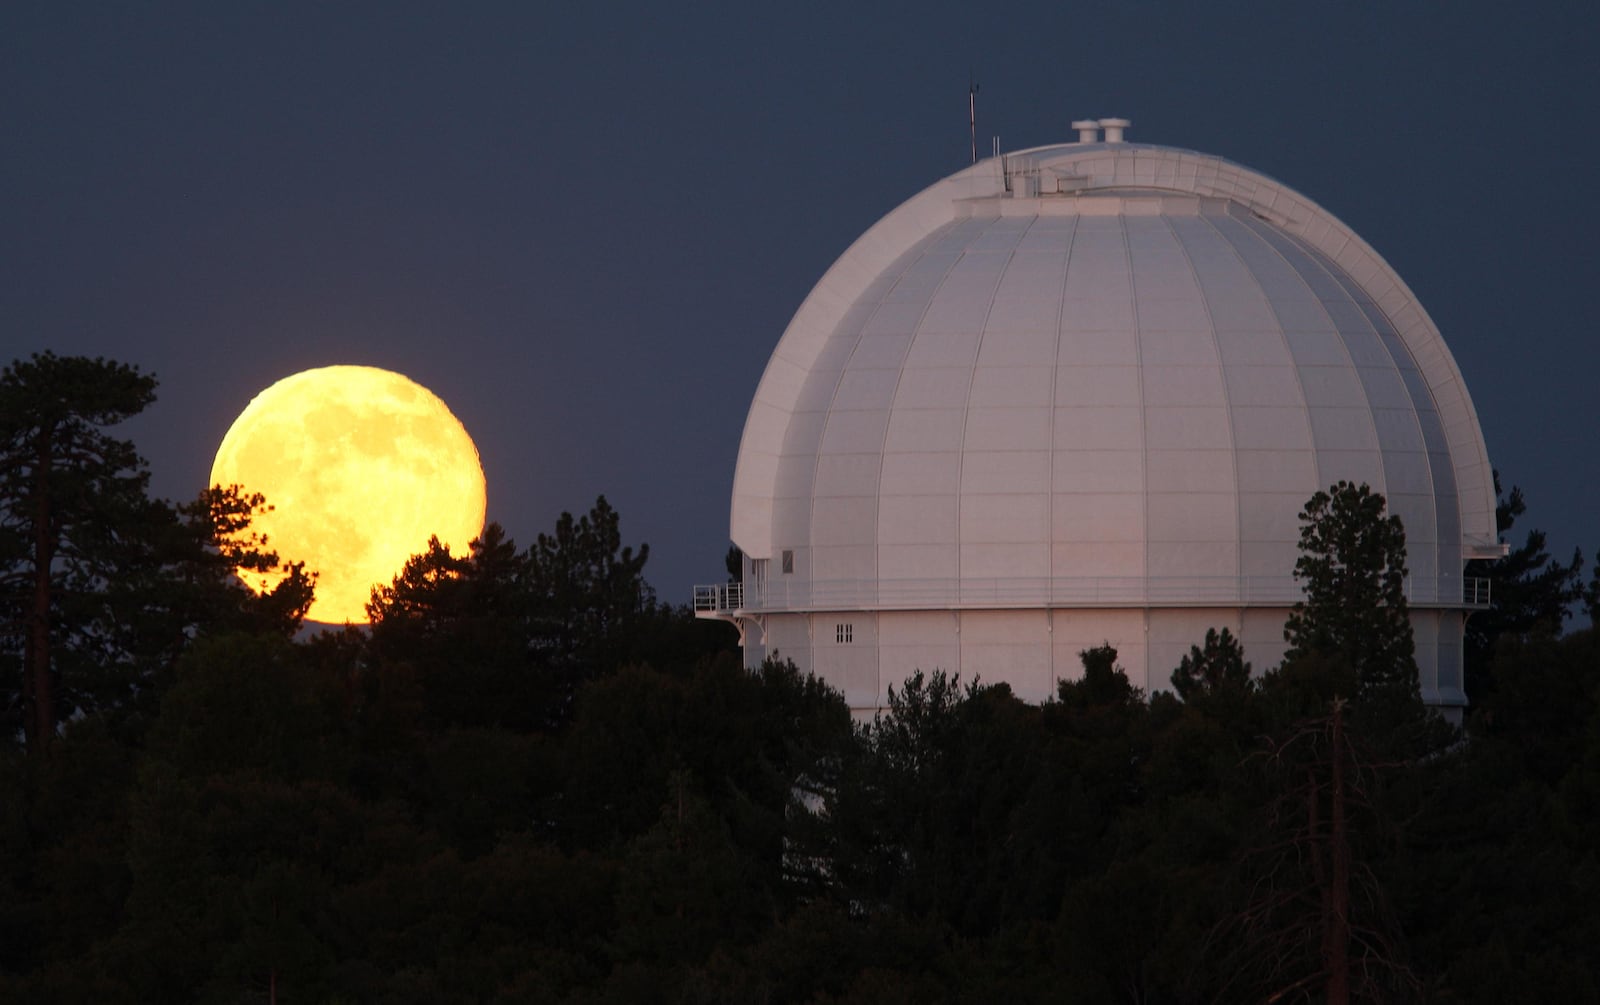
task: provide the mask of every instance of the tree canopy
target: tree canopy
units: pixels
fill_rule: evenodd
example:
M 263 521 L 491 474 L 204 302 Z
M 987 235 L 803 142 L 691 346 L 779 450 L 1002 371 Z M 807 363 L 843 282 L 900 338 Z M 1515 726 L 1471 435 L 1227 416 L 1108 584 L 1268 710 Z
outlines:
M 149 693 L 153 674 L 172 663 L 186 642 L 201 630 L 251 626 L 287 633 L 296 629 L 312 596 L 310 580 L 297 564 L 276 591 L 259 600 L 236 580 L 234 568 L 270 569 L 280 561 L 248 527 L 266 500 L 233 487 L 216 487 L 177 507 L 147 495 L 149 472 L 133 444 L 107 431 L 142 411 L 155 399 L 155 378 L 125 364 L 44 352 L 0 371 L 0 572 L 6 674 L 0 686 L 9 722 L 20 722 L 30 749 L 48 749 L 62 721 L 74 715 L 132 705 Z
M 1499 471 L 1494 472 L 1497 530 L 1507 554 L 1495 560 L 1477 560 L 1468 564 L 1467 575 L 1487 578 L 1490 582 L 1490 609 L 1475 613 L 1466 621 L 1465 656 L 1468 694 L 1477 697 L 1492 680 L 1487 670 L 1499 639 L 1539 632 L 1558 634 L 1585 593 L 1582 581 L 1583 556 L 1577 549 L 1565 564 L 1549 555 L 1546 534 L 1537 528 L 1529 529 L 1520 546 L 1511 547 L 1506 538 L 1528 511 L 1522 488 L 1513 485 L 1509 493 L 1502 492 Z
M 1389 691 L 1405 696 L 1418 693 L 1419 684 L 1406 593 L 1407 572 L 1404 528 L 1398 516 L 1384 515 L 1385 499 L 1367 486 L 1342 481 L 1310 498 L 1301 514 L 1301 542 L 1294 573 L 1305 592 L 1305 599 L 1296 604 L 1286 623 L 1284 635 L 1289 644 L 1286 663 L 1314 655 L 1337 657 L 1355 672 L 1362 692 Z
M 373 627 L 296 637 L 304 592 L 255 599 L 228 570 L 270 558 L 248 529 L 261 498 L 222 487 L 180 507 L 145 500 L 141 482 L 128 498 L 152 519 L 115 524 L 127 549 L 92 556 L 87 622 L 70 620 L 65 559 L 52 564 L 51 646 L 82 661 L 60 669 L 86 699 L 54 725 L 51 757 L 0 746 L 0 1000 L 230 1002 L 239 1000 L 835 1003 L 893 1001 L 1256 1002 L 1598 1000 L 1600 925 L 1600 634 L 1506 628 L 1464 739 L 1428 732 L 1394 619 L 1405 560 L 1400 529 L 1370 490 L 1339 485 L 1306 508 L 1305 603 L 1292 624 L 1290 658 L 1254 676 L 1231 632 L 1209 631 L 1172 672 L 1177 695 L 1134 688 L 1109 644 L 1085 650 L 1045 704 L 931 667 L 895 684 L 881 715 L 856 723 L 838 693 L 786 662 L 744 669 L 727 633 L 653 597 L 643 577 L 645 548 L 624 543 L 619 517 L 603 500 L 520 549 L 494 524 L 461 556 L 433 543 L 372 597 Z M 14 609 L 27 613 L 30 551 L 5 552 Z M 7 635 L 7 687 L 20 691 L 24 631 Z M 8 541 L 28 512 L 7 496 Z
M 139 561 L 139 530 L 153 518 L 145 492 L 149 476 L 131 442 L 114 438 L 104 430 L 140 413 L 154 398 L 155 380 L 133 367 L 100 359 L 63 358 L 47 351 L 7 366 L 0 377 L 0 512 L 6 563 L 5 622 L 9 639 L 21 639 L 20 686 L 10 704 L 20 707 L 30 747 L 48 747 L 62 717 L 95 702 L 89 679 L 95 672 L 92 650 L 102 641 L 105 627 L 98 602 L 125 569 Z

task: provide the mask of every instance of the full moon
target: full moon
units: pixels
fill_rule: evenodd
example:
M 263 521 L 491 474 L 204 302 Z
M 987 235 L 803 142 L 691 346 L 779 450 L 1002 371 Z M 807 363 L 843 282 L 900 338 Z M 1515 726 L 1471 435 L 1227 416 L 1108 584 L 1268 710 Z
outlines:
M 486 509 L 485 483 L 478 452 L 462 424 L 436 395 L 403 375 L 374 367 L 342 365 L 308 370 L 280 380 L 256 396 L 233 423 L 219 447 L 211 472 L 211 483 L 263 494 L 272 510 L 258 515 L 253 524 L 283 561 L 301 561 L 318 574 L 308 620 L 331 624 L 368 622 L 365 606 L 375 585 L 388 585 L 411 556 L 425 551 L 430 537 L 435 535 L 457 555 L 482 531 Z M 241 579 L 258 592 L 273 588 L 283 577 L 240 572 Z

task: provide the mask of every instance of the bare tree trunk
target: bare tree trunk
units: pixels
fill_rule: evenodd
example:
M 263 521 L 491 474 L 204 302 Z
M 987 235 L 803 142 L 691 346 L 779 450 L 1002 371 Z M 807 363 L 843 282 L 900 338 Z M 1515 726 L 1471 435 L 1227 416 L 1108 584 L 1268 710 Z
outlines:
M 1325 902 L 1327 907 L 1324 923 L 1323 954 L 1327 971 L 1326 1000 L 1329 1005 L 1348 1005 L 1350 993 L 1349 980 L 1350 923 L 1349 919 L 1351 859 L 1346 824 L 1345 785 L 1344 777 L 1345 747 L 1342 718 L 1343 702 L 1335 701 L 1332 721 L 1330 816 L 1331 874 Z
M 35 469 L 33 546 L 34 578 L 28 639 L 26 647 L 25 700 L 32 700 L 27 720 L 29 752 L 42 753 L 50 750 L 56 727 L 53 683 L 51 678 L 50 639 L 51 575 L 56 544 L 51 531 L 51 510 L 49 492 L 49 475 L 52 458 L 51 430 L 46 428 L 41 431 Z

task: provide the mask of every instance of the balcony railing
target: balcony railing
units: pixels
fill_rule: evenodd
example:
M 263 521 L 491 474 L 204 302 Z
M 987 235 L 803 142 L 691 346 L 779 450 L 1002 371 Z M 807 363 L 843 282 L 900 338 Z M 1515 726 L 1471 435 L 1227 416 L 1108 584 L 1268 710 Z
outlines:
M 725 612 L 743 609 L 743 585 L 739 583 L 727 583 L 695 586 L 693 603 L 695 612 Z
M 694 586 L 694 611 L 709 616 L 734 612 L 829 610 L 917 610 L 960 608 L 1290 606 L 1304 598 L 1302 587 L 1293 577 L 1185 577 L 973 578 L 956 579 L 799 581 L 786 578 L 747 598 L 742 583 Z M 1407 601 L 1411 606 L 1475 610 L 1490 607 L 1490 581 L 1480 577 L 1411 578 L 1406 581 Z

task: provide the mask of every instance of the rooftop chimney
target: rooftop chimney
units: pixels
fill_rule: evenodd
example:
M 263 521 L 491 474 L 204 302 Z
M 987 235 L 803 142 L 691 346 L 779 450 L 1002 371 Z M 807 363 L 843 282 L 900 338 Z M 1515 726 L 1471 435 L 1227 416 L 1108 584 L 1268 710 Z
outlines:
M 1109 143 L 1120 143 L 1124 141 L 1124 130 L 1132 124 L 1129 120 L 1121 118 L 1103 118 L 1098 121 L 1098 125 L 1104 128 L 1105 132 L 1104 142 Z
M 1072 122 L 1070 126 L 1078 131 L 1078 142 L 1086 144 L 1098 142 L 1098 128 L 1100 123 L 1096 120 L 1085 119 Z

